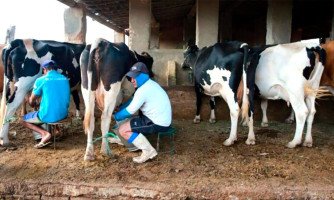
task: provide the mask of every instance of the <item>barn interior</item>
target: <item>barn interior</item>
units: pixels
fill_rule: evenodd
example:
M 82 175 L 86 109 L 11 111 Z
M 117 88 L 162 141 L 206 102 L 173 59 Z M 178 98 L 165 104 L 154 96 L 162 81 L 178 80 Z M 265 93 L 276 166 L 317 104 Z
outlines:
M 152 16 L 151 27 L 151 35 L 158 35 L 159 39 L 159 44 L 151 45 L 150 48 L 167 49 L 183 49 L 188 42 L 195 43 L 196 27 L 196 0 L 151 0 L 151 12 Z M 266 23 L 268 4 L 268 0 L 258 0 L 254 1 L 238 0 L 219 0 L 219 32 L 217 41 L 232 40 L 237 40 L 246 41 L 250 44 L 257 45 L 266 43 Z M 330 37 L 332 27 L 333 9 L 333 1 L 325 0 L 284 0 L 279 2 L 288 1 L 292 3 L 292 15 L 291 38 L 290 42 L 319 37 Z M 84 7 L 87 15 L 118 32 L 124 33 L 128 35 L 129 23 L 129 0 L 58 0 L 61 2 L 72 7 L 80 5 Z

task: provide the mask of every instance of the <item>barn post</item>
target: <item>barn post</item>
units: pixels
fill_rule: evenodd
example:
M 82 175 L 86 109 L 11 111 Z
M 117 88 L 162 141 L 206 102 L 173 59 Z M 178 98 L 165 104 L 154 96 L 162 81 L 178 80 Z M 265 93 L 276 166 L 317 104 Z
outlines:
M 292 0 L 286 0 L 284 1 L 268 1 L 267 20 L 266 44 L 288 43 L 289 43 L 291 39 L 292 19 Z
M 219 16 L 219 0 L 197 0 L 196 11 L 196 43 L 199 48 L 206 46 L 215 44 L 218 40 L 218 36 Z
M 64 28 L 65 34 L 65 41 L 73 43 L 80 44 L 86 43 L 86 32 L 87 28 L 86 15 L 85 11 L 82 6 L 78 4 L 74 7 L 67 8 L 64 12 L 64 20 L 65 30 Z
M 114 42 L 117 43 L 121 43 L 121 42 L 125 43 L 125 34 L 120 32 L 114 31 Z
M 143 51 L 148 51 L 149 47 L 150 34 L 151 26 L 151 0 L 129 0 L 129 45 L 130 49 L 138 51 L 139 53 Z

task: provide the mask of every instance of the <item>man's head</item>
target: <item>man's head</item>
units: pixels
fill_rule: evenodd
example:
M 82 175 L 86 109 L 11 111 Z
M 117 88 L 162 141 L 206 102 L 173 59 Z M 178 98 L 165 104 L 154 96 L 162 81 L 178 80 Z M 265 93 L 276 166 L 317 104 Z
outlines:
M 50 71 L 48 70 L 52 70 L 56 69 L 56 65 L 57 66 L 55 62 L 56 61 L 51 60 L 47 60 L 45 61 L 41 64 L 41 65 L 43 69 L 44 71 L 44 69 Z
M 145 83 L 149 78 L 149 72 L 145 64 L 141 62 L 137 62 L 132 66 L 130 70 L 126 75 L 127 79 L 133 83 L 134 87 L 139 87 Z
M 126 75 L 126 76 L 131 78 L 135 78 L 141 73 L 149 74 L 149 72 L 145 64 L 141 62 L 138 62 L 136 63 L 132 66 L 130 70 Z

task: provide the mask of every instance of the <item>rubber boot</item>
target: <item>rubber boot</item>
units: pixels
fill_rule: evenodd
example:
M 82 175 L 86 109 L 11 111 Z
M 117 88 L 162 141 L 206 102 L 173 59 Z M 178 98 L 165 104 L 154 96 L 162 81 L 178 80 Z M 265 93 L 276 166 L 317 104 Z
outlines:
M 113 132 L 117 135 L 121 142 L 121 143 L 125 145 L 127 149 L 131 152 L 138 151 L 139 149 L 137 147 L 130 143 L 125 139 L 121 136 L 118 130 L 118 127 L 117 129 L 113 129 Z M 110 143 L 110 140 L 109 141 Z
M 132 158 L 135 163 L 143 163 L 148 160 L 153 158 L 157 155 L 157 151 L 155 150 L 147 139 L 144 135 L 140 133 L 133 141 L 132 143 L 138 148 L 142 150 L 142 154 L 140 156 Z

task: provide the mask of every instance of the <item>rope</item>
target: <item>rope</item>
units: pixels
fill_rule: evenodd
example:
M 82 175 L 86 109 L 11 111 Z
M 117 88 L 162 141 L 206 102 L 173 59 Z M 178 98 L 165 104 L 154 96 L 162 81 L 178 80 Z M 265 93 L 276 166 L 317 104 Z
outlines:
M 107 155 L 110 156 L 112 155 L 112 152 L 110 148 L 108 138 L 112 137 L 113 138 L 118 138 L 118 137 L 115 133 L 111 132 L 109 132 L 105 135 L 100 137 L 94 138 L 92 143 L 94 143 L 100 140 L 104 139 L 107 145 L 106 146 Z

